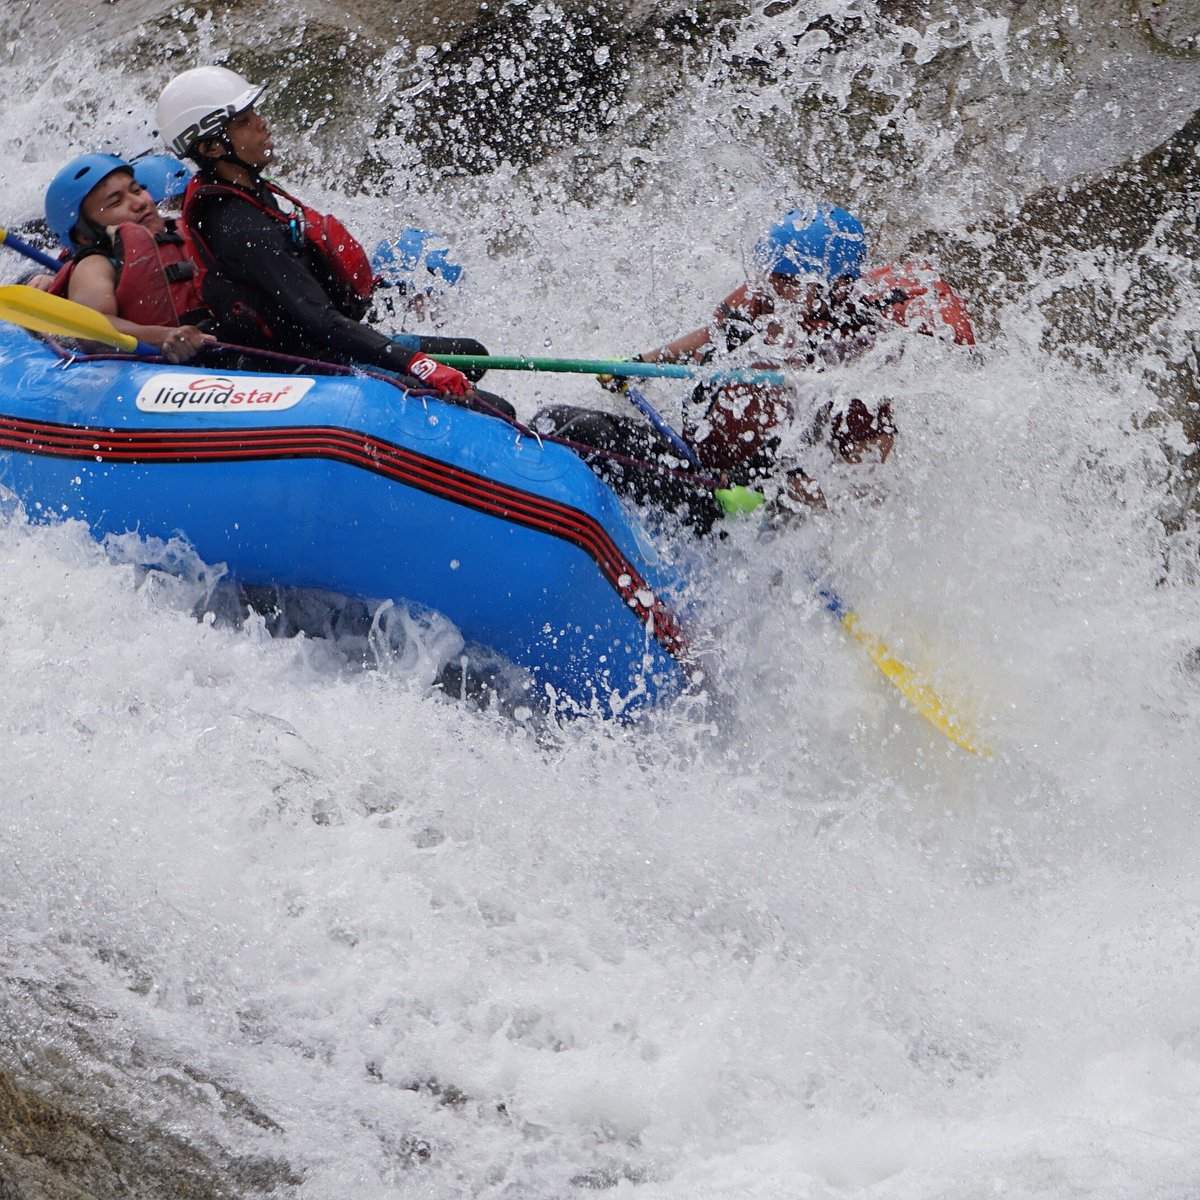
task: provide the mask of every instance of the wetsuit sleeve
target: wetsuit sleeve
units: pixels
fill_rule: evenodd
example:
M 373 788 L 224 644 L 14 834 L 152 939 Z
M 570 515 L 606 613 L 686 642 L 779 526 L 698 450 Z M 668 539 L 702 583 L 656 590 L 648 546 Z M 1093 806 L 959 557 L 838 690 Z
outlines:
M 201 235 L 220 264 L 221 273 L 234 282 L 248 285 L 267 296 L 281 344 L 291 340 L 324 348 L 334 356 L 403 373 L 417 351 L 399 345 L 364 324 L 348 318 L 333 305 L 301 251 L 292 246 L 285 225 L 250 204 L 217 199 L 207 205 L 200 222 Z

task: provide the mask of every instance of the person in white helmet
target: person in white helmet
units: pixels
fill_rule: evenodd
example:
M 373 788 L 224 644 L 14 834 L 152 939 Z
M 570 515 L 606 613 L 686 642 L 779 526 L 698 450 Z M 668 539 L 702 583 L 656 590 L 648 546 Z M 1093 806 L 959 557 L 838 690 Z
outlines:
M 158 133 L 173 154 L 191 158 L 199 168 L 186 189 L 182 219 L 195 252 L 202 295 L 217 320 L 220 340 L 311 357 L 357 362 L 409 375 L 450 397 L 471 397 L 472 385 L 462 373 L 438 363 L 419 350 L 402 346 L 363 323 L 376 280 L 363 248 L 336 218 L 318 213 L 262 177 L 276 155 L 270 129 L 255 107 L 265 90 L 225 67 L 209 66 L 187 70 L 168 83 L 157 102 Z

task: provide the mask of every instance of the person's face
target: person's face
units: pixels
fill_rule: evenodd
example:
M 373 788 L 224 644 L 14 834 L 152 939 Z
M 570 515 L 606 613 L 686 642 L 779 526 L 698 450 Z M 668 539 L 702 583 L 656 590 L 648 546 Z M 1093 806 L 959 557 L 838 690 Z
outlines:
M 808 311 L 815 310 L 824 298 L 836 303 L 845 302 L 853 288 L 853 280 L 847 276 L 839 276 L 827 286 L 810 276 L 773 273 L 768 276 L 771 290 L 783 302 Z
M 778 299 L 787 304 L 796 306 L 807 310 L 816 306 L 820 293 L 820 284 L 807 276 L 772 273 L 769 277 L 770 288 Z
M 262 169 L 272 160 L 274 147 L 269 128 L 264 118 L 252 107 L 236 115 L 228 123 L 226 135 L 236 157 L 253 168 Z
M 108 175 L 88 193 L 81 206 L 81 215 L 94 225 L 103 228 L 128 223 L 140 224 L 154 235 L 165 230 L 165 223 L 149 193 L 136 182 L 130 172 L 119 170 Z

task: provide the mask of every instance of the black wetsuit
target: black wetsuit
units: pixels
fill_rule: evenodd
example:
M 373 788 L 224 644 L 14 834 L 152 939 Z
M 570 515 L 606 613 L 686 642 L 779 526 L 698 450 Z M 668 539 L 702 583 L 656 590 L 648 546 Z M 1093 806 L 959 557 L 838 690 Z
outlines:
M 673 514 L 700 534 L 707 533 L 724 512 L 708 484 L 689 477 L 690 468 L 672 444 L 644 421 L 604 411 L 568 405 L 550 405 L 537 412 L 531 426 L 538 432 L 557 436 L 581 445 L 578 451 L 591 468 L 615 490 L 641 503 Z
M 373 366 L 403 375 L 417 352 L 487 354 L 486 347 L 470 339 L 408 336 L 397 342 L 361 322 L 369 303 L 347 293 L 321 254 L 285 222 L 261 210 L 258 205 L 283 213 L 275 195 L 260 181 L 253 189 L 210 179 L 225 191 L 198 195 L 187 205 L 186 215 L 207 267 L 203 288 L 204 298 L 216 316 L 218 338 L 225 342 L 310 358 Z M 484 405 L 477 405 L 469 398 L 443 397 L 450 402 L 515 416 L 512 406 L 499 397 L 483 392 Z M 246 202 L 232 193 L 245 192 Z M 423 387 L 419 380 L 411 379 L 412 386 Z
M 361 322 L 362 309 L 356 312 L 319 253 L 301 237 L 298 244 L 286 222 L 276 219 L 251 202 L 242 202 L 235 194 L 198 195 L 187 215 L 201 245 L 211 259 L 204 283 L 205 300 L 217 315 L 219 336 L 226 341 L 308 357 L 353 361 L 403 373 L 417 351 L 399 345 Z M 242 191 L 259 204 L 277 212 L 282 211 L 274 195 L 263 184 L 251 189 L 221 182 L 220 187 Z

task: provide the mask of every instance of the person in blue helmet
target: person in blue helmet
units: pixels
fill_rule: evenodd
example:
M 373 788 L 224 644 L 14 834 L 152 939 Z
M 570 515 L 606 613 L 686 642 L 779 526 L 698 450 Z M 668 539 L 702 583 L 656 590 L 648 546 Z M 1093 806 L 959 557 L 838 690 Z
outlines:
M 182 202 L 189 181 L 193 172 L 189 166 L 175 156 L 163 153 L 153 153 L 140 156 L 132 161 L 135 179 L 151 196 L 157 205 L 178 204 Z
M 900 287 L 891 267 L 864 277 L 867 248 L 863 224 L 843 207 L 823 205 L 789 211 L 756 242 L 753 255 L 754 275 L 723 300 L 707 325 L 636 356 L 636 361 L 703 364 L 719 360 L 730 367 L 778 367 L 817 372 L 854 359 L 871 347 L 888 321 L 935 333 L 925 325 L 926 310 L 912 307 L 929 289 Z M 702 470 L 721 479 L 723 488 L 756 488 L 773 479 L 791 504 L 824 505 L 821 489 L 802 471 L 778 461 L 783 427 L 796 421 L 794 398 L 786 388 L 746 384 L 698 385 L 685 404 L 682 436 Z M 717 500 L 689 484 L 677 450 L 655 431 L 633 418 L 598 410 L 558 405 L 542 410 L 534 419 L 534 427 L 601 450 L 591 461 L 597 471 L 641 501 L 665 506 L 704 533 L 723 512 Z M 800 441 L 825 445 L 842 462 L 887 461 L 896 431 L 889 401 L 872 406 L 857 398 L 841 406 L 819 404 Z M 620 457 L 663 463 L 684 472 L 683 478 L 632 470 L 620 463 Z M 964 310 L 954 341 L 974 342 Z M 610 390 L 621 390 L 621 382 L 601 377 Z
M 858 288 L 867 256 L 863 223 L 842 207 L 824 206 L 790 211 L 758 240 L 753 252 L 754 276 L 724 299 L 705 326 L 639 356 L 645 362 L 708 363 L 721 356 L 734 365 L 820 370 L 852 360 L 874 345 L 881 322 L 881 307 Z M 714 470 L 737 471 L 749 481 L 772 470 L 780 427 L 794 419 L 793 401 L 786 389 L 744 384 L 696 387 L 684 408 L 684 435 L 703 465 Z M 809 439 L 826 438 L 844 461 L 856 463 L 871 455 L 884 462 L 891 452 L 895 431 L 890 406 L 885 402 L 874 409 L 855 399 L 842 411 L 822 410 Z M 815 493 L 805 492 L 804 499 L 815 499 Z
M 371 263 L 381 285 L 375 294 L 376 312 L 373 319 L 398 320 L 402 329 L 411 321 L 417 325 L 441 329 L 444 300 L 463 279 L 464 269 L 454 256 L 448 239 L 443 235 L 410 225 L 396 237 L 379 241 L 372 254 Z M 488 348 L 476 339 L 427 333 L 393 331 L 389 336 L 400 346 L 432 356 L 449 355 L 488 356 Z M 466 368 L 463 373 L 473 382 L 478 382 L 486 372 L 482 368 Z
M 198 290 L 187 248 L 173 221 L 162 217 L 150 192 L 138 181 L 134 166 L 113 154 L 95 153 L 76 156 L 56 173 L 45 193 L 46 222 L 70 256 L 45 289 L 105 314 L 117 329 L 161 350 L 171 362 L 186 362 L 216 339 L 198 326 L 209 316 Z

